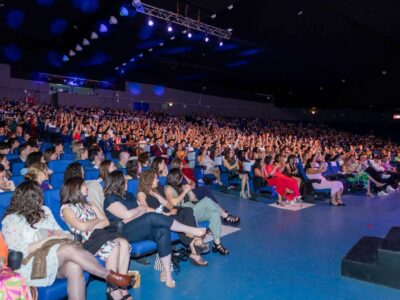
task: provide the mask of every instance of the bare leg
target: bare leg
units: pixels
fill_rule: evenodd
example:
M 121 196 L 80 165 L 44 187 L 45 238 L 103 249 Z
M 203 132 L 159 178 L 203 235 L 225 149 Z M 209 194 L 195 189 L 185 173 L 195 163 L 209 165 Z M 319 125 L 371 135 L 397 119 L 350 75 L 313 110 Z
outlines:
M 171 269 L 171 254 L 168 255 L 160 258 L 163 267 L 163 271 L 160 277 L 161 282 L 162 281 L 166 281 L 166 285 L 170 286 L 171 287 L 175 287 L 175 283 L 173 279 L 172 280 Z
M 63 264 L 64 265 L 60 265 L 57 275 L 58 278 L 63 278 L 67 279 L 68 285 L 67 289 L 68 293 L 68 300 L 78 300 L 85 299 L 86 284 L 85 281 L 82 268 L 77 264 L 73 262 L 68 262 L 68 261 Z
M 205 234 L 206 230 L 205 228 L 198 228 L 185 225 L 175 220 L 174 220 L 170 229 L 172 231 L 181 232 L 193 235 L 193 236 L 197 236 L 199 237 Z
M 62 266 L 68 262 L 72 262 L 80 266 L 84 270 L 91 274 L 104 279 L 109 275 L 109 271 L 108 271 L 100 265 L 94 256 L 90 253 L 79 246 L 73 245 L 63 245 L 58 248 L 57 252 L 57 256 L 58 260 L 60 266 Z

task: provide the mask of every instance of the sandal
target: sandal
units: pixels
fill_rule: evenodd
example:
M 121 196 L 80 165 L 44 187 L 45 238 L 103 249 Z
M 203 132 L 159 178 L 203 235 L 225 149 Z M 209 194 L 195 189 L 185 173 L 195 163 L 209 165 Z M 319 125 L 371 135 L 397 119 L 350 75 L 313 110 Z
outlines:
M 240 224 L 240 217 L 228 214 L 227 217 L 223 218 L 222 217 L 223 223 L 224 223 L 228 225 L 231 225 L 236 226 Z
M 165 283 L 166 287 L 171 288 L 175 288 L 176 286 L 176 284 L 174 280 L 170 280 L 172 281 L 166 281 Z
M 196 252 L 196 254 L 200 255 L 209 253 L 210 252 L 210 248 L 208 243 L 203 243 L 200 245 L 196 245 L 195 243 L 194 247 Z
M 128 294 L 121 296 L 123 297 L 119 299 L 121 300 L 133 300 L 133 298 L 131 294 L 130 296 L 128 289 L 122 289 L 120 290 L 128 291 Z
M 214 253 L 218 252 L 222 255 L 224 255 L 224 256 L 229 254 L 229 250 L 222 245 L 221 243 L 219 244 L 217 244 L 213 243 L 213 245 L 212 252 Z
M 106 295 L 106 299 L 109 300 L 114 300 L 114 297 L 110 294 L 112 293 L 120 289 L 119 288 L 119 287 L 111 285 L 108 285 Z

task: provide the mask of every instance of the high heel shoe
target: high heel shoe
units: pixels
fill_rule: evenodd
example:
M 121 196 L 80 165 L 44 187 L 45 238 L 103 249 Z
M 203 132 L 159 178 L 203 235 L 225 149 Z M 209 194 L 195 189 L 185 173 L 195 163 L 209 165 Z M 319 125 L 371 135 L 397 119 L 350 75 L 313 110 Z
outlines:
M 215 253 L 220 252 L 218 253 L 225 256 L 229 254 L 229 250 L 226 248 L 220 243 L 221 244 L 216 244 L 214 243 L 212 248 L 212 252 Z
M 247 199 L 247 197 L 245 193 L 240 192 L 240 198 Z
M 188 238 L 193 239 L 195 237 L 200 237 L 198 238 L 204 239 L 205 238 L 207 233 L 207 229 L 205 228 L 198 228 L 199 232 L 198 234 L 194 234 L 188 233 L 185 234 Z
M 340 206 L 341 206 L 340 203 L 335 204 L 331 201 L 330 200 L 330 205 L 333 206 L 337 207 Z

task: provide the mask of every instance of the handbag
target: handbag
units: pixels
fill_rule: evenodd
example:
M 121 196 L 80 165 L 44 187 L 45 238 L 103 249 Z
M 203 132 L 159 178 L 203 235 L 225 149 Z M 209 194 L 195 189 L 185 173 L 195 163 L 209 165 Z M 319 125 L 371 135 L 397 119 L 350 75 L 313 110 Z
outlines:
M 99 229 L 95 229 L 90 236 L 90 238 L 83 244 L 83 248 L 93 254 L 93 255 L 97 253 L 101 246 L 105 244 L 106 242 L 111 241 L 117 238 L 124 238 L 119 234 L 117 233 L 113 227 L 105 227 L 107 228 Z

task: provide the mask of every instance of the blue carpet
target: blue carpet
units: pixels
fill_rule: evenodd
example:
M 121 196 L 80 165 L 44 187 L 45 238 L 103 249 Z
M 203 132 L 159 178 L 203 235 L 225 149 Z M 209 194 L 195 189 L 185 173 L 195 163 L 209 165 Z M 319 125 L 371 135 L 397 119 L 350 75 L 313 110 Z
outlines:
M 130 290 L 135 299 L 161 299 L 165 300 L 198 299 L 356 299 L 400 299 L 400 290 L 393 289 L 347 278 L 341 277 L 340 272 L 341 259 L 362 235 L 369 235 L 383 237 L 391 227 L 400 224 L 400 192 L 389 196 L 370 198 L 362 196 L 348 195 L 344 196 L 347 207 L 332 207 L 325 203 L 319 203 L 313 207 L 295 212 L 273 208 L 266 204 L 240 199 L 236 196 L 217 193 L 220 203 L 232 213 L 242 216 L 241 230 L 223 238 L 223 244 L 232 252 L 226 257 L 211 253 L 205 256 L 210 265 L 205 268 L 195 267 L 186 262 L 181 263 L 181 272 L 174 276 L 177 285 L 176 289 L 167 289 L 159 280 L 159 273 L 150 266 L 142 266 L 132 261 L 130 268 L 140 270 L 142 277 L 141 289 Z M 98 281 L 91 281 L 87 291 L 88 299 L 105 300 L 105 284 Z

